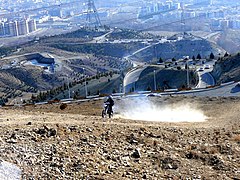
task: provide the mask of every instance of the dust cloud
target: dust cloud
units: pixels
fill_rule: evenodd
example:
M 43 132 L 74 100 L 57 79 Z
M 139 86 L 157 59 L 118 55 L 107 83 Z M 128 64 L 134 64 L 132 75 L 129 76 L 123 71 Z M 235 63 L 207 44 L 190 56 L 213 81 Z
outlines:
M 184 103 L 168 104 L 156 103 L 151 101 L 147 98 L 143 98 L 145 99 L 140 99 L 132 101 L 125 101 L 122 106 L 117 108 L 117 109 L 119 117 L 126 119 L 135 120 L 149 121 L 162 122 L 203 122 L 207 120 L 207 118 L 204 114 L 203 111 L 199 110 L 195 104 L 189 103 Z

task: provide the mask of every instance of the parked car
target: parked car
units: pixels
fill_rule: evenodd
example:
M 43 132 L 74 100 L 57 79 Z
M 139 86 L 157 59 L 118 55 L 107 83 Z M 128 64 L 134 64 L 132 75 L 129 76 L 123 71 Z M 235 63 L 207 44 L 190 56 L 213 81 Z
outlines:
M 196 70 L 199 72 L 201 72 L 205 70 L 203 69 L 205 68 L 201 67 L 200 68 Z
M 206 69 L 210 69 L 210 65 L 205 65 L 204 68 Z

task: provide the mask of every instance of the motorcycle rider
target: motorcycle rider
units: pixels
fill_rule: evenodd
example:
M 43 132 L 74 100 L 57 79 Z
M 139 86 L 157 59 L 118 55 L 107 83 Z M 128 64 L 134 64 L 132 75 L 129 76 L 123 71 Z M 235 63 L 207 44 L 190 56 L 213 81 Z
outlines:
M 114 101 L 112 96 L 110 94 L 107 98 L 107 99 L 104 103 L 108 105 L 109 107 L 110 112 L 114 113 L 113 112 L 112 108 L 114 105 Z

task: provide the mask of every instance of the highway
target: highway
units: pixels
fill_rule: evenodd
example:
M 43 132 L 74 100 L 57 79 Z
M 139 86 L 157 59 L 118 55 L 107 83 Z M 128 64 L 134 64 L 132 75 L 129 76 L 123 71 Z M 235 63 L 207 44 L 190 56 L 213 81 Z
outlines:
M 214 86 L 215 84 L 215 80 L 211 74 L 209 73 L 211 72 L 197 72 L 199 77 L 199 81 L 197 86 L 195 87 L 198 88 L 205 88 L 209 86 Z
M 221 86 L 214 88 L 204 89 L 196 91 L 190 91 L 187 93 L 183 93 L 183 95 L 192 96 L 213 97 L 240 97 L 240 87 L 236 85 L 238 84 L 234 82 L 229 82 L 231 83 L 223 84 Z
M 211 68 L 207 69 L 205 69 L 207 68 L 203 69 L 203 71 L 198 71 L 197 73 L 199 77 L 199 81 L 196 87 L 197 88 L 205 88 L 210 86 L 214 86 L 215 84 L 215 80 L 213 76 L 212 76 L 210 72 L 212 72 L 214 63 L 216 62 L 212 61 L 211 62 L 207 62 L 205 65 L 205 66 L 207 65 Z
M 141 66 L 143 67 L 138 67 L 127 73 L 125 77 L 124 78 L 123 84 L 124 92 L 125 94 L 125 92 L 129 92 L 129 90 L 128 89 L 132 88 L 128 86 L 133 85 L 134 85 L 135 82 L 137 82 L 141 73 L 147 66 Z M 135 87 L 134 88 L 135 90 Z

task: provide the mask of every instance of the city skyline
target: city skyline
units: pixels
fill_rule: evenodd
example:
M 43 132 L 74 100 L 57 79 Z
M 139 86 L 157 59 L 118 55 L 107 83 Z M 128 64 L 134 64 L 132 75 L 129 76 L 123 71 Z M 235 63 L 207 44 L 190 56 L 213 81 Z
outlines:
M 207 30 L 210 31 L 222 30 L 226 28 L 236 29 L 240 29 L 239 7 L 239 3 L 235 3 L 234 6 L 232 0 L 227 1 L 213 0 L 183 0 L 141 1 L 139 2 L 135 1 L 121 0 L 111 2 L 111 1 L 104 3 L 98 0 L 96 0 L 95 3 L 101 20 L 103 20 L 103 25 L 126 26 L 135 29 L 148 29 L 152 27 L 158 27 L 168 23 L 170 27 L 172 22 L 180 22 L 185 25 L 184 30 L 203 30 L 199 27 L 196 27 L 197 23 L 187 24 L 185 23 L 190 20 L 193 21 L 199 19 L 206 24 L 208 24 Z M 80 26 L 85 26 L 86 24 L 87 0 L 28 0 L 8 1 L 0 0 L 0 21 L 1 25 L 0 30 L 0 36 L 8 35 L 13 36 L 24 35 L 30 33 L 28 26 L 19 23 L 27 19 L 31 19 L 35 21 L 36 28 L 32 29 L 54 27 L 57 23 L 57 28 L 70 28 Z M 11 29 L 19 29 L 17 33 L 5 33 L 11 30 L 6 30 L 10 23 Z M 173 26 L 173 30 L 178 31 L 182 30 L 182 26 L 177 29 Z M 118 23 L 119 19 L 125 20 L 125 24 Z M 22 26 L 24 30 L 20 30 L 18 27 Z M 20 22 L 12 25 L 15 21 Z M 123 12 L 128 12 L 125 16 Z M 60 26 L 57 22 L 61 22 Z M 163 22 L 160 25 L 159 22 Z M 147 23 L 149 21 L 152 23 Z

